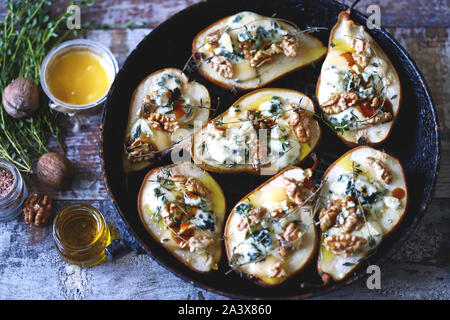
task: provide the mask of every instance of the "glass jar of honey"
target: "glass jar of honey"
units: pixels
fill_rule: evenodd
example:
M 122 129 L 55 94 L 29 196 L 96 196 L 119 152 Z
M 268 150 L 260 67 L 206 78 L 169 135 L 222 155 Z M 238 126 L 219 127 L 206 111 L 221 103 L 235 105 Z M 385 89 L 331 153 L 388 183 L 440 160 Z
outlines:
M 53 225 L 53 239 L 56 247 L 59 253 L 65 261 L 84 267 L 90 267 L 101 263 L 107 260 L 105 253 L 105 249 L 111 242 L 110 230 L 101 213 L 95 208 L 89 205 L 80 203 L 75 203 L 64 207 L 58 214 L 54 220 Z
M 61 43 L 50 51 L 43 61 L 41 68 L 40 78 L 43 90 L 50 99 L 49 105 L 52 109 L 73 115 L 81 111 L 93 108 L 104 102 L 110 87 L 118 70 L 118 65 L 115 58 L 109 49 L 98 43 L 90 40 L 82 39 L 76 39 Z

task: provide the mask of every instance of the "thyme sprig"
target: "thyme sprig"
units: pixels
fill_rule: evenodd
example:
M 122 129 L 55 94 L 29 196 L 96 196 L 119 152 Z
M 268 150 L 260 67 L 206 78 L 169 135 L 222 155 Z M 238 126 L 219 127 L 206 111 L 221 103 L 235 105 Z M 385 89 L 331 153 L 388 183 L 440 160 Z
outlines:
M 189 57 L 182 69 L 184 71 L 191 72 L 196 69 L 199 68 L 202 63 L 205 62 L 209 63 L 213 56 L 205 57 L 200 53 L 200 49 L 210 42 L 206 41 L 196 49 Z M 329 28 L 323 27 L 308 27 L 303 30 L 293 22 L 285 19 L 275 17 L 276 13 L 274 13 L 270 19 L 286 23 L 292 26 L 295 30 L 295 34 L 298 35 L 305 33 L 311 33 L 318 32 L 321 30 L 326 30 Z M 247 26 L 256 22 L 265 20 L 268 18 L 263 18 L 259 19 L 255 19 L 241 26 L 234 28 L 229 28 L 227 25 L 226 31 L 238 30 L 243 28 L 247 29 Z M 256 69 L 257 73 L 256 77 L 249 80 L 258 79 L 258 83 L 262 82 L 261 81 L 260 74 L 258 73 L 258 69 Z M 198 63 L 194 57 L 199 54 L 201 55 L 200 63 Z M 233 86 L 231 90 L 236 95 L 236 88 Z M 232 56 L 235 56 L 234 52 Z M 192 66 L 192 61 L 194 62 Z
M 281 110 L 278 112 L 274 113 L 271 115 L 266 117 L 266 118 L 275 120 L 281 116 L 281 115 L 290 111 L 295 111 L 301 109 L 311 112 L 300 105 L 303 98 L 301 98 L 298 104 L 298 106 L 286 109 L 287 110 Z M 237 124 L 247 122 L 252 122 L 255 120 L 247 119 L 240 119 L 236 121 L 231 121 L 225 122 L 223 121 L 223 117 L 221 117 L 220 120 L 217 120 L 212 123 L 216 126 L 219 126 L 231 124 Z
M 364 212 L 365 212 L 360 199 L 358 191 L 356 189 L 356 181 L 358 177 L 362 172 L 360 168 L 360 164 L 359 164 L 354 161 L 352 161 L 352 175 L 351 192 L 352 196 L 356 199 L 358 204 L 358 208 L 361 214 L 365 218 Z
M 145 114 L 148 113 L 147 108 L 150 107 L 155 109 L 163 106 L 161 106 L 155 103 L 150 102 L 146 102 L 142 107 L 140 111 L 141 114 Z M 201 102 L 200 105 L 196 105 L 186 104 L 182 105 L 183 108 L 194 110 L 192 109 L 207 109 L 211 110 L 215 112 L 215 109 L 204 106 L 203 105 Z
M 224 273 L 227 275 L 243 266 L 253 263 L 258 263 L 263 261 L 269 256 L 279 250 L 283 248 L 289 248 L 295 245 L 295 243 L 301 241 L 302 237 L 307 232 L 305 231 L 297 239 L 292 241 L 288 241 L 282 245 L 271 250 L 264 254 L 259 255 L 256 259 L 249 261 L 239 262 L 239 255 L 235 253 L 236 246 L 233 250 L 229 263 L 230 269 Z M 257 243 L 261 243 L 265 238 L 270 235 L 270 232 L 263 237 Z M 305 226 L 306 231 L 312 224 L 309 224 Z
M 363 173 L 363 172 L 360 168 L 360 164 L 359 164 L 354 161 L 352 161 L 352 194 L 355 199 L 356 199 L 358 207 L 360 214 L 364 220 L 364 223 L 367 223 L 366 211 L 364 210 L 359 194 L 356 189 L 355 184 L 356 184 L 356 180 L 361 173 Z M 376 243 L 374 237 L 371 233 L 369 227 L 368 229 L 368 234 L 369 232 L 368 240 L 370 248 L 374 247 Z
M 328 30 L 328 28 L 324 27 L 307 27 L 306 29 L 302 29 L 297 25 L 293 22 L 289 20 L 280 18 L 275 18 L 277 17 L 273 16 L 269 19 L 286 23 L 292 26 L 296 30 L 296 34 L 319 32 L 321 30 Z M 234 28 L 227 29 L 230 31 L 238 30 L 243 28 L 247 28 L 247 26 L 256 22 L 265 20 L 268 18 L 263 18 L 259 19 L 255 19 L 241 26 Z
M 387 88 L 383 85 L 381 92 L 381 96 L 383 100 L 381 104 L 377 108 L 372 115 L 368 117 L 360 120 L 357 116 L 352 113 L 352 119 L 356 124 L 361 125 L 359 126 L 368 124 L 368 121 L 376 117 L 380 113 L 382 112 L 386 102 L 386 92 Z M 339 133 L 343 134 L 344 131 L 350 130 L 350 121 L 344 121 L 339 124 L 332 124 L 325 120 L 330 128 Z M 360 37 L 349 35 L 345 35 L 345 36 L 353 39 L 357 39 L 367 43 L 369 42 L 368 40 Z M 375 50 L 373 50 L 379 65 L 380 58 Z
M 67 12 L 56 18 L 51 16 L 49 9 L 52 4 L 50 0 L 31 1 L 27 0 L 6 0 L 5 5 L 7 12 L 5 17 L 0 23 L 0 91 L 3 91 L 6 86 L 18 77 L 26 77 L 38 85 L 40 81 L 40 67 L 43 59 L 52 47 L 71 35 L 75 35 L 78 30 L 70 30 L 62 28 L 62 24 L 71 13 Z M 0 107 L 0 158 L 4 158 L 16 165 L 19 170 L 25 173 L 31 173 L 33 161 L 48 150 L 46 145 L 49 138 L 53 137 L 60 143 L 61 127 L 57 120 L 57 115 L 52 113 L 46 105 L 47 102 L 41 93 L 41 106 L 33 115 L 24 119 L 14 119 L 7 114 L 3 107 L 3 101 Z M 70 2 L 79 6 L 90 5 L 92 1 L 74 1 Z
M 258 256 L 255 260 L 243 262 L 239 262 L 239 255 L 234 252 L 237 247 L 233 248 L 231 257 L 229 263 L 230 269 L 225 272 L 226 275 L 238 269 L 243 266 L 253 263 L 257 263 L 263 261 L 270 255 L 281 249 L 285 248 L 289 248 L 295 245 L 296 242 L 301 241 L 302 237 L 306 234 L 309 228 L 314 225 L 314 221 L 307 225 L 304 225 L 302 235 L 295 240 L 286 242 L 282 245 L 271 250 L 270 250 L 265 254 Z M 313 218 L 316 214 L 320 205 L 321 192 L 325 183 L 323 180 L 309 196 L 305 198 L 303 204 L 290 209 L 280 218 L 272 219 L 273 222 L 279 224 L 289 216 L 295 213 L 299 210 L 307 208 L 308 205 L 311 206 L 310 211 L 310 216 Z M 265 238 L 271 234 L 269 232 L 256 243 L 262 243 Z M 255 232 L 252 230 L 252 234 Z
M 158 184 L 160 188 L 161 187 L 171 192 L 175 191 L 182 192 L 185 187 L 181 186 L 177 188 L 175 181 L 173 179 L 172 173 L 170 169 L 160 169 L 160 175 L 157 175 L 156 179 L 149 179 L 146 181 Z M 185 221 L 189 221 L 191 219 L 191 215 L 185 209 L 177 200 L 167 202 L 173 204 L 187 217 Z M 167 227 L 172 233 L 174 237 L 179 239 L 185 242 L 188 241 L 172 228 L 168 225 Z M 212 235 L 201 228 L 197 228 L 197 230 L 205 236 L 209 237 Z M 201 251 L 206 252 L 204 249 Z M 158 189 L 153 189 L 156 190 Z

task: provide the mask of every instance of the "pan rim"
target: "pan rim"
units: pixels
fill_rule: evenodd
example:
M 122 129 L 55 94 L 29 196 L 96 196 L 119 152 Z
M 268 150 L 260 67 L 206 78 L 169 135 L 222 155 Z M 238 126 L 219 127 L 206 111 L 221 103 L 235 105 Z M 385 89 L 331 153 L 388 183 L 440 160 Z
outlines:
M 114 79 L 103 106 L 100 129 L 99 150 L 101 163 L 102 173 L 107 191 L 115 207 L 127 229 L 134 238 L 152 259 L 176 276 L 192 284 L 197 287 L 210 292 L 234 299 L 267 300 L 290 299 L 294 300 L 303 299 L 321 296 L 330 293 L 357 281 L 359 281 L 365 276 L 363 272 L 360 272 L 319 291 L 297 295 L 287 295 L 278 297 L 252 296 L 227 292 L 216 288 L 209 287 L 203 283 L 192 279 L 178 270 L 166 264 L 157 256 L 152 251 L 137 234 L 133 228 L 128 222 L 115 198 L 108 182 L 108 174 L 105 168 L 104 145 L 104 128 L 108 110 L 107 106 L 118 82 L 128 61 L 132 59 L 147 40 L 153 32 L 157 32 L 167 24 L 195 8 L 207 5 L 216 0 L 207 0 L 191 5 L 180 11 L 156 27 L 147 35 L 142 40 L 130 53 Z M 401 235 L 399 239 L 390 246 L 382 256 L 378 258 L 377 265 L 382 265 L 386 263 L 398 249 L 402 247 L 406 241 L 416 229 L 419 223 L 425 214 L 428 206 L 434 197 L 437 179 L 440 170 L 441 142 L 438 114 L 427 84 L 422 74 L 414 61 L 404 48 L 382 27 L 376 31 L 388 40 L 405 58 L 405 64 L 410 67 L 423 90 L 425 99 L 429 105 L 431 110 L 431 117 L 435 125 L 434 132 L 436 137 L 433 142 L 436 148 L 436 157 L 430 191 L 425 195 L 414 216 L 415 218 L 405 231 Z M 358 11 L 352 11 L 352 15 L 356 16 L 358 21 L 366 21 L 368 17 Z M 342 11 L 346 10 L 350 7 L 333 0 L 324 0 L 330 4 L 341 7 Z

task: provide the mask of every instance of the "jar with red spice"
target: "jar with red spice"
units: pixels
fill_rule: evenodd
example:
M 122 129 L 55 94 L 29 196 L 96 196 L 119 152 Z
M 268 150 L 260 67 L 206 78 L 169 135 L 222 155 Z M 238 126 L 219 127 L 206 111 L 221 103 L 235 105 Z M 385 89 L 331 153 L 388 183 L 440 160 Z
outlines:
M 0 222 L 12 220 L 21 213 L 23 203 L 28 194 L 25 182 L 22 176 L 15 166 L 6 160 L 0 159 Z

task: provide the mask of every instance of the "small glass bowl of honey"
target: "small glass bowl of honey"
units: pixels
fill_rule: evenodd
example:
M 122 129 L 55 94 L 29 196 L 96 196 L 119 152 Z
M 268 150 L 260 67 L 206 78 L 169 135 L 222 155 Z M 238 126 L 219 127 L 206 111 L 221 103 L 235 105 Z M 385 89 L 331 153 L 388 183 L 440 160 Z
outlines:
M 52 49 L 44 59 L 41 67 L 40 78 L 43 90 L 50 99 L 49 106 L 54 110 L 73 115 L 79 112 L 94 108 L 104 102 L 111 85 L 118 70 L 118 65 L 114 56 L 108 48 L 94 41 L 83 39 L 76 39 L 63 42 Z
M 110 230 L 101 213 L 95 208 L 89 205 L 81 203 L 74 203 L 63 208 L 58 214 L 54 220 L 53 225 L 53 239 L 58 252 L 65 261 L 84 267 L 89 267 L 97 265 L 107 261 L 105 254 L 105 249 L 111 242 L 111 235 Z

